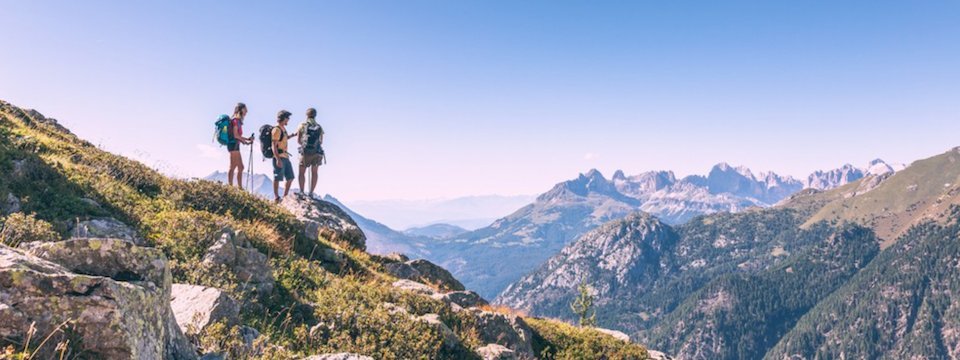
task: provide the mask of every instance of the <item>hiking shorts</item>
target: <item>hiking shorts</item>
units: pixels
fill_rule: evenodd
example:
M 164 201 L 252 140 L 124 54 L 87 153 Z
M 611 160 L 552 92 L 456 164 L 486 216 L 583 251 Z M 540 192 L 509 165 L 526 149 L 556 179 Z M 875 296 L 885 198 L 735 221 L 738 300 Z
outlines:
M 227 147 L 228 151 L 228 152 L 239 151 L 240 147 L 240 143 L 237 141 L 236 141 L 232 143 L 228 143 Z
M 300 162 L 299 166 L 302 168 L 308 167 L 317 166 L 321 165 L 321 154 L 305 154 L 300 157 Z
M 281 166 L 278 167 L 275 160 L 272 160 L 274 171 L 274 180 L 279 181 L 284 180 L 284 178 L 288 181 L 292 181 L 294 178 L 294 172 L 289 158 L 281 158 Z

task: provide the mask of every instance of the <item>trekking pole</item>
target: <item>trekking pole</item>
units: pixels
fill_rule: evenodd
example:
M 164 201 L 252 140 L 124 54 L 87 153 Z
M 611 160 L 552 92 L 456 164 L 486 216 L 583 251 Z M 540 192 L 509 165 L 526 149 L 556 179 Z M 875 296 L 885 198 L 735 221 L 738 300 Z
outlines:
M 248 160 L 249 169 L 248 180 L 248 186 L 247 188 L 250 192 L 255 194 L 252 188 L 253 180 L 253 163 L 252 159 L 253 155 L 254 145 L 255 144 L 251 143 L 250 154 Z

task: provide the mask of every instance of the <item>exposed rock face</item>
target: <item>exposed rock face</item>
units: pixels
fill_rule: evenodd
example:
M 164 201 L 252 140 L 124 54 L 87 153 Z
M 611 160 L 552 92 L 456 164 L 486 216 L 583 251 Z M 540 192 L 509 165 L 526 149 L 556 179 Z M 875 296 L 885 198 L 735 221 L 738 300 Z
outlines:
M 533 359 L 535 356 L 532 346 L 532 340 L 533 332 L 525 322 L 519 317 L 514 315 L 510 315 L 476 309 L 471 309 L 476 317 L 476 329 L 479 339 L 484 342 L 492 344 L 498 344 L 514 351 L 519 358 L 526 359 Z
M 455 304 L 463 308 L 479 307 L 480 306 L 488 305 L 488 302 L 475 292 L 471 291 L 454 291 L 456 292 L 442 293 L 438 293 L 431 296 L 434 298 L 449 304 Z
M 501 345 L 495 344 L 488 344 L 488 345 L 478 348 L 476 352 L 480 355 L 483 360 L 514 360 L 518 359 L 515 352 Z
M 335 205 L 326 201 L 305 196 L 296 192 L 284 198 L 281 205 L 306 224 L 305 233 L 309 238 L 316 240 L 321 237 L 342 243 L 350 247 L 360 250 L 366 250 L 366 237 L 352 218 L 341 209 Z
M 315 355 L 301 359 L 304 360 L 375 360 L 368 356 L 361 355 L 357 354 L 347 353 L 339 353 L 335 354 L 331 354 Z
M 50 339 L 38 352 L 38 358 L 53 358 L 55 345 L 65 338 L 62 331 L 66 326 L 74 334 L 82 339 L 80 345 L 84 354 L 94 358 L 141 359 L 196 359 L 196 353 L 176 325 L 169 306 L 170 278 L 163 255 L 157 250 L 136 247 L 124 240 L 70 240 L 56 243 L 31 244 L 27 251 L 0 246 L 0 337 L 23 342 L 32 323 L 36 326 L 35 347 L 41 339 L 50 334 Z
M 444 290 L 451 290 L 460 291 L 465 290 L 464 286 L 448 271 L 443 268 L 423 259 L 418 259 L 404 262 L 392 263 L 385 264 L 385 268 L 387 272 L 401 279 L 406 279 L 425 283 L 434 284 Z
M 188 335 L 195 335 L 200 333 L 208 326 L 223 320 L 228 326 L 239 324 L 239 304 L 224 292 L 219 289 L 201 286 L 184 284 L 173 284 L 172 291 L 171 307 L 181 330 Z
M 208 250 L 203 259 L 204 264 L 210 266 L 222 265 L 231 270 L 238 278 L 253 289 L 262 294 L 267 294 L 272 291 L 275 282 L 269 262 L 268 257 L 251 246 L 242 233 L 236 233 L 231 229 L 227 228 L 222 232 L 221 236 Z
M 641 289 L 656 281 L 664 273 L 669 271 L 673 262 L 670 257 L 679 238 L 674 229 L 648 214 L 636 213 L 621 220 L 609 223 L 583 236 L 544 264 L 539 269 L 507 288 L 495 302 L 528 312 L 553 316 L 570 316 L 568 306 L 577 295 L 577 288 L 581 281 L 588 282 L 599 300 L 609 298 L 616 292 L 624 292 L 633 289 Z
M 98 218 L 71 224 L 70 232 L 73 238 L 102 238 L 121 239 L 129 241 L 137 245 L 145 245 L 144 240 L 138 236 L 135 230 L 123 223 L 113 218 Z

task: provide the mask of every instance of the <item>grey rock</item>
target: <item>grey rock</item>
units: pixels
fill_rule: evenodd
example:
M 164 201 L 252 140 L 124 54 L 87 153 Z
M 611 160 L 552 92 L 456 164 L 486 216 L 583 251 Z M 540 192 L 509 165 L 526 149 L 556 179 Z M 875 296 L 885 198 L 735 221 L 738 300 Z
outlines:
M 98 218 L 79 222 L 80 223 L 71 223 L 70 232 L 73 238 L 103 238 L 120 239 L 128 241 L 141 246 L 145 244 L 144 240 L 138 236 L 136 231 L 129 226 L 113 218 Z
M 430 296 L 436 293 L 436 290 L 427 285 L 409 280 L 403 279 L 393 282 L 392 286 L 400 290 L 412 292 Z
M 196 359 L 196 354 L 186 339 L 175 325 L 169 303 L 169 276 L 162 254 L 153 249 L 127 248 L 119 245 L 130 244 L 117 239 L 112 243 L 73 240 L 57 243 L 47 243 L 34 251 L 51 259 L 65 262 L 66 266 L 36 256 L 27 251 L 0 246 L 0 317 L 0 335 L 7 339 L 24 340 L 28 329 L 34 324 L 37 333 L 51 336 L 47 343 L 35 356 L 39 358 L 54 358 L 54 345 L 64 339 L 63 333 L 56 331 L 60 325 L 69 322 L 73 334 L 81 339 L 79 343 L 85 355 L 95 358 L 153 359 Z M 103 265 L 81 265 L 87 262 L 109 263 L 125 267 L 135 280 L 124 281 L 125 276 L 115 276 L 122 271 L 107 270 Z M 128 264 L 129 260 L 152 253 L 158 255 L 156 259 L 146 259 L 143 265 Z M 74 259 L 63 259 L 63 249 L 75 250 Z M 155 269 L 155 263 L 161 265 L 162 269 Z
M 314 355 L 301 359 L 304 360 L 375 360 L 371 357 L 357 354 L 349 353 L 337 353 L 335 354 L 330 354 Z
M 24 243 L 19 246 L 32 255 L 60 265 L 70 271 L 78 274 L 107 277 L 117 281 L 139 283 L 143 286 L 152 286 L 158 289 L 166 299 L 170 299 L 171 277 L 164 255 L 160 249 L 140 247 L 127 241 L 118 239 L 71 239 L 58 242 L 34 242 Z
M 396 263 L 388 263 L 384 265 L 384 268 L 387 273 L 400 279 L 418 280 L 420 277 L 420 273 L 410 265 L 406 263 L 402 262 Z
M 626 342 L 630 342 L 630 337 L 626 334 L 622 332 L 614 330 L 602 328 L 597 328 L 593 328 L 593 329 L 604 334 L 609 335 L 619 340 Z
M 386 272 L 398 278 L 436 285 L 443 290 L 449 290 L 460 291 L 465 290 L 464 286 L 448 271 L 441 267 L 423 259 L 418 259 L 405 262 L 389 263 L 384 265 Z
M 475 316 L 476 322 L 475 329 L 480 340 L 486 343 L 501 345 L 515 352 L 517 357 L 524 359 L 531 359 L 535 358 L 532 344 L 533 330 L 519 317 L 514 315 L 510 315 L 476 309 L 471 309 Z
M 239 324 L 239 304 L 224 292 L 215 288 L 184 284 L 173 284 L 172 289 L 171 307 L 181 331 L 189 336 L 198 335 L 210 325 L 222 321 L 228 326 L 233 326 Z
M 432 298 L 443 301 L 449 304 L 455 304 L 460 307 L 465 308 L 477 307 L 481 306 L 488 305 L 488 302 L 475 292 L 471 291 L 457 291 L 453 292 L 432 294 Z
M 314 241 L 323 238 L 338 242 L 359 250 L 366 250 L 366 236 L 349 215 L 337 206 L 329 202 L 296 193 L 284 198 L 281 205 L 293 214 L 305 224 L 304 234 Z
M 231 228 L 225 228 L 221 235 L 208 249 L 203 259 L 202 263 L 207 266 L 224 266 L 235 274 L 239 280 L 243 281 L 246 288 L 252 289 L 261 294 L 269 294 L 274 289 L 275 281 L 268 257 L 251 246 L 242 233 L 235 233 Z
M 674 358 L 662 352 L 654 350 L 648 349 L 647 348 L 648 358 L 651 360 L 674 360 Z
M 501 345 L 495 344 L 489 344 L 479 348 L 475 352 L 484 360 L 517 360 L 518 358 L 515 352 Z

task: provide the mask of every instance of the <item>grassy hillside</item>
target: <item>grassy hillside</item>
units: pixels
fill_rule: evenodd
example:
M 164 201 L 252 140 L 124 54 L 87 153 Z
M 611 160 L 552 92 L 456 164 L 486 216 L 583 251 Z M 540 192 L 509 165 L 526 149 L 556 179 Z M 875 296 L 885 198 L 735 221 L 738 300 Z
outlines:
M 866 191 L 874 177 L 869 177 L 835 190 L 813 196 L 812 199 L 831 199 L 807 220 L 807 225 L 821 221 L 840 222 L 849 221 L 864 224 L 874 229 L 879 238 L 883 240 L 882 247 L 886 248 L 910 227 L 925 220 L 933 220 L 942 221 L 951 205 L 960 203 L 960 149 L 954 149 L 943 154 L 915 162 L 905 169 L 880 182 L 875 188 Z M 792 205 L 796 205 L 804 201 L 810 202 L 812 198 L 798 198 Z
M 264 358 L 291 358 L 325 352 L 355 352 L 381 359 L 415 359 L 472 358 L 474 349 L 482 345 L 472 329 L 474 318 L 457 312 L 441 301 L 396 290 L 389 284 L 396 279 L 384 274 L 378 258 L 324 239 L 313 242 L 302 234 L 303 224 L 285 210 L 255 196 L 208 181 L 186 181 L 170 179 L 137 162 L 99 149 L 39 114 L 0 101 L 0 174 L 0 196 L 19 199 L 21 213 L 0 218 L 3 228 L 1 239 L 8 245 L 43 237 L 54 238 L 67 237 L 72 223 L 98 217 L 113 217 L 135 228 L 148 244 L 162 249 L 170 261 L 174 281 L 223 288 L 243 302 L 242 321 L 265 335 L 273 346 L 267 348 Z M 243 283 L 224 269 L 205 267 L 200 258 L 225 226 L 241 231 L 258 250 L 269 256 L 277 282 L 271 294 L 258 294 L 244 290 Z M 594 335 L 569 332 L 552 336 L 551 328 L 565 329 L 562 324 L 547 321 L 535 323 L 543 332 L 540 345 L 545 358 L 564 358 L 573 344 L 594 342 Z M 397 304 L 412 315 L 439 314 L 442 322 L 454 331 L 463 346 L 456 349 L 443 348 L 443 334 L 436 328 L 384 308 L 383 303 Z M 201 337 L 206 351 L 238 352 L 238 345 L 229 339 L 238 329 L 216 326 Z M 614 358 L 640 358 L 646 352 L 641 346 L 604 340 L 602 351 Z M 316 255 L 331 248 L 345 253 L 345 262 L 326 262 Z M 310 326 L 321 322 L 331 325 L 324 337 L 310 336 Z

